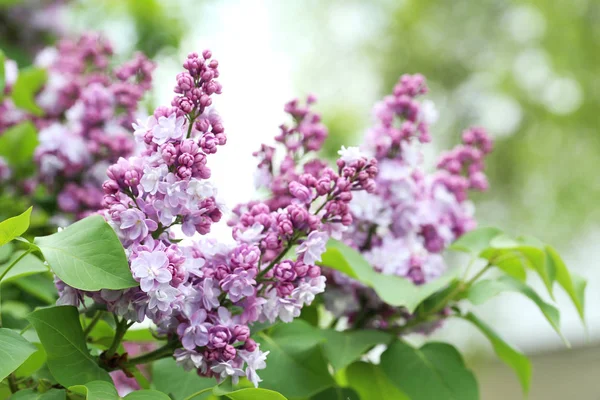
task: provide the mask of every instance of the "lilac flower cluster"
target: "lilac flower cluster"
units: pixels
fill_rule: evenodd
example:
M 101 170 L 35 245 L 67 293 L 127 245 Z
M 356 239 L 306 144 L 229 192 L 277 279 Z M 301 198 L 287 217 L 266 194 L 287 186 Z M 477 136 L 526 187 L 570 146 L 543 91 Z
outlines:
M 437 118 L 437 111 L 430 101 L 419 101 L 418 97 L 428 92 L 425 80 L 422 75 L 403 75 L 392 93 L 374 107 L 375 125 L 368 131 L 363 150 L 375 154 L 379 164 L 379 173 L 376 179 L 377 189 L 375 193 L 358 192 L 350 204 L 354 222 L 343 238 L 346 243 L 359 250 L 378 272 L 407 278 L 419 285 L 439 277 L 446 268 L 442 253 L 451 242 L 475 227 L 474 208 L 468 197 L 468 190 L 486 190 L 488 186 L 484 172 L 484 157 L 492 150 L 492 142 L 482 128 L 473 128 L 463 132 L 463 144 L 441 155 L 436 171 L 428 174 L 423 167 L 422 144 L 430 141 L 429 127 Z M 325 295 L 326 306 L 337 316 L 347 316 L 353 325 L 385 328 L 400 323 L 410 317 L 404 310 L 385 305 L 373 291 L 339 273 L 332 272 L 328 278 L 330 284 Z
M 289 169 L 286 178 L 287 205 L 274 211 L 271 204 L 255 202 L 238 207 L 233 228 L 234 243 L 230 245 L 209 238 L 185 244 L 174 238 L 173 228 L 178 225 L 186 236 L 205 235 L 222 216 L 223 207 L 216 197 L 216 188 L 208 181 L 211 173 L 206 158 L 227 142 L 221 119 L 211 106 L 214 95 L 221 94 L 218 65 L 207 50 L 201 55 L 191 53 L 184 64 L 185 71 L 179 74 L 171 107 L 160 107 L 147 120 L 134 123 L 136 140 L 144 147 L 139 156 L 120 159 L 108 169 L 109 180 L 104 183 L 105 218 L 114 228 L 126 249 L 133 277 L 140 283 L 139 287 L 118 291 L 105 290 L 94 293 L 82 293 L 57 280 L 61 303 L 79 305 L 85 294 L 125 319 L 140 322 L 149 317 L 163 334 L 179 339 L 180 347 L 173 352 L 177 362 L 187 369 L 196 369 L 200 375 L 219 378 L 246 376 L 257 386 L 260 381 L 257 370 L 265 367 L 266 355 L 250 337 L 250 327 L 253 323 L 279 320 L 289 322 L 299 315 L 303 305 L 312 303 L 316 294 L 324 292 L 325 280 L 316 264 L 331 233 L 340 232 L 352 222 L 349 205 L 354 190 L 374 190 L 375 162 L 361 157 L 349 157 L 339 161 L 337 172 L 321 163 L 307 162 L 300 174 Z M 316 114 L 291 103 L 286 107 L 298 123 L 293 128 L 283 128 L 279 139 L 295 155 L 318 148 L 327 134 Z M 287 259 L 287 253 L 297 244 L 298 260 Z M 292 145 L 292 137 L 300 138 L 302 146 Z M 272 160 L 262 159 L 273 167 Z
M 39 144 L 35 151 L 35 160 L 38 167 L 38 173 L 33 183 L 29 181 L 29 187 L 42 183 L 57 199 L 58 210 L 80 218 L 101 208 L 103 194 L 100 186 L 104 180 L 107 167 L 122 157 L 128 156 L 134 152 L 135 143 L 129 130 L 140 100 L 151 85 L 151 75 L 155 65 L 141 54 L 137 54 L 130 60 L 115 69 L 110 65 L 113 55 L 112 46 L 97 34 L 87 34 L 74 41 L 63 39 L 56 47 L 46 48 L 37 55 L 35 65 L 46 69 L 48 76 L 46 83 L 36 97 L 36 103 L 43 109 L 43 116 L 37 117 L 17 108 L 8 97 L 0 104 L 0 136 L 6 128 L 27 120 L 33 121 L 39 131 Z M 11 62 L 7 81 L 12 85 L 18 75 L 15 64 Z

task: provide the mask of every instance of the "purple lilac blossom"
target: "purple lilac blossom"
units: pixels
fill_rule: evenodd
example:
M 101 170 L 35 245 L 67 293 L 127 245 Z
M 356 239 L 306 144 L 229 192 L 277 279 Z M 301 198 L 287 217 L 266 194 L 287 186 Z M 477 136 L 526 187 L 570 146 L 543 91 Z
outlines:
M 493 143 L 482 128 L 470 128 L 463 133 L 463 144 L 441 155 L 435 171 L 429 174 L 424 168 L 421 146 L 430 141 L 429 126 L 438 118 L 433 103 L 427 100 L 421 102 L 416 98 L 428 92 L 424 77 L 420 75 L 403 75 L 391 94 L 374 107 L 375 124 L 367 133 L 361 151 L 375 155 L 379 163 L 379 173 L 376 179 L 378 189 L 373 193 L 357 192 L 350 204 L 354 224 L 343 235 L 344 241 L 361 252 L 375 270 L 383 274 L 401 276 L 419 285 L 437 279 L 447 269 L 442 254 L 449 244 L 477 225 L 473 213 L 474 208 L 468 197 L 468 190 L 486 190 L 488 185 L 484 172 L 484 158 L 492 149 Z M 325 293 L 325 305 L 337 316 L 347 316 L 351 324 L 384 329 L 403 323 L 412 317 L 405 310 L 387 305 L 369 288 L 335 271 L 327 273 L 329 290 Z M 343 159 L 352 159 L 359 150 L 348 148 L 339 152 Z M 356 319 L 363 314 L 369 309 L 367 321 Z
M 7 129 L 20 123 L 31 121 L 39 131 L 39 143 L 35 150 L 34 159 L 37 166 L 37 174 L 28 183 L 29 187 L 43 184 L 49 193 L 57 198 L 58 210 L 69 216 L 70 220 L 82 218 L 102 208 L 102 183 L 106 178 L 106 168 L 120 158 L 130 156 L 136 147 L 129 129 L 141 99 L 151 86 L 151 75 L 155 65 L 142 54 L 136 54 L 132 59 L 117 67 L 112 67 L 113 50 L 109 42 L 97 34 L 88 33 L 75 40 L 63 39 L 56 46 L 43 49 L 35 56 L 34 65 L 47 71 L 47 81 L 36 96 L 36 103 L 43 109 L 40 116 L 17 108 L 8 95 L 0 103 L 0 136 Z M 10 94 L 18 75 L 16 64 L 9 59 L 5 64 L 7 75 L 5 94 Z M 16 188 L 26 193 L 31 192 L 31 188 Z
M 182 67 L 186 70 L 178 75 L 171 107 L 160 107 L 146 120 L 133 124 L 134 136 L 142 148 L 139 155 L 119 159 L 108 168 L 108 180 L 104 182 L 104 216 L 117 233 L 128 254 L 132 274 L 141 285 L 126 290 L 82 293 L 62 284 L 61 295 L 72 304 L 79 305 L 85 294 L 123 318 L 140 322 L 149 318 L 162 334 L 179 341 L 182 348 L 173 352 L 177 362 L 185 368 L 195 368 L 200 375 L 221 379 L 247 376 L 256 386 L 260 381 L 257 370 L 264 368 L 267 355 L 250 336 L 250 327 L 257 322 L 290 322 L 325 289 L 325 279 L 316 263 L 320 259 L 330 232 L 341 232 L 352 224 L 350 203 L 354 193 L 375 191 L 376 160 L 352 153 L 352 157 L 338 160 L 336 170 L 317 160 L 308 160 L 310 154 L 320 149 L 328 132 L 310 106 L 316 100 L 310 96 L 306 107 L 293 100 L 284 107 L 295 123 L 289 127 L 282 125 L 276 140 L 285 147 L 286 160 L 276 168 L 282 173 L 270 180 L 281 197 L 267 202 L 251 202 L 237 207 L 231 224 L 234 243 L 230 245 L 213 239 L 196 238 L 206 234 L 222 218 L 223 208 L 216 198 L 217 190 L 209 180 L 211 173 L 207 163 L 208 157 L 227 141 L 222 121 L 212 106 L 213 97 L 221 93 L 218 64 L 209 51 L 190 54 Z M 268 145 L 256 155 L 262 158 L 261 165 L 274 169 Z M 174 239 L 176 225 L 191 239 L 185 243 Z M 286 258 L 291 249 L 298 245 L 298 260 Z

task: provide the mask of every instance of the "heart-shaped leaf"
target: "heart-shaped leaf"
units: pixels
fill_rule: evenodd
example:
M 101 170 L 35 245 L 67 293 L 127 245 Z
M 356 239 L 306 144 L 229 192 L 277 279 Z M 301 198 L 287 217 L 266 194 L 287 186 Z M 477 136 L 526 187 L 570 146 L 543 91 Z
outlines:
M 132 277 L 123 247 L 115 233 L 101 216 L 96 215 L 81 220 L 61 231 L 49 236 L 36 238 L 35 243 L 40 249 L 54 273 L 63 281 L 69 285 L 78 289 L 89 291 L 97 291 L 103 289 L 123 289 L 139 285 Z
M 0 328 L 0 381 L 1 381 L 23 364 L 37 349 L 34 345 L 30 343 L 20 335 L 18 333 L 6 328 Z
M 99 367 L 96 361 L 90 354 L 87 348 L 84 334 L 79 321 L 79 314 L 76 308 L 71 306 L 59 306 L 35 310 L 27 317 L 34 327 L 47 354 L 47 365 L 54 378 L 62 385 L 66 387 L 85 384 L 89 382 L 98 380 L 112 382 L 111 378 L 105 370 Z
M 479 400 L 479 392 L 476 380 L 472 372 L 465 367 L 464 362 L 458 351 L 452 346 L 448 344 L 435 342 L 429 343 L 418 349 L 411 346 L 401 341 L 395 341 L 381 356 L 381 367 L 391 382 L 412 400 Z
M 17 216 L 8 219 L 4 221 L 0 222 L 0 246 L 4 245 L 16 238 L 22 235 L 29 227 L 30 218 L 32 206 L 23 213 Z
M 363 362 L 356 362 L 348 367 L 346 371 L 346 376 L 349 384 L 360 396 L 360 400 L 410 400 L 407 396 L 398 389 L 388 378 L 380 366 Z

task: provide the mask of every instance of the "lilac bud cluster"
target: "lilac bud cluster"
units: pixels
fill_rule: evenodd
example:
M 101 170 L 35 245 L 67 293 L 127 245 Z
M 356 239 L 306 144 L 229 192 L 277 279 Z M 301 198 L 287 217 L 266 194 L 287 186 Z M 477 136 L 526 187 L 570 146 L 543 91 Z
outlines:
M 418 97 L 428 92 L 425 80 L 422 75 L 403 75 L 392 93 L 374 107 L 375 126 L 369 130 L 363 148 L 375 154 L 379 164 L 379 173 L 376 179 L 377 189 L 375 193 L 358 193 L 350 204 L 354 223 L 343 239 L 348 244 L 359 250 L 378 272 L 407 278 L 419 285 L 439 277 L 446 269 L 442 253 L 454 240 L 475 227 L 474 208 L 468 197 L 468 190 L 486 190 L 488 185 L 484 171 L 484 158 L 493 149 L 492 141 L 482 128 L 473 128 L 463 132 L 463 144 L 441 155 L 434 173 L 427 173 L 423 167 L 422 144 L 430 141 L 429 127 L 437 118 L 437 112 L 430 101 L 420 101 Z M 405 311 L 382 303 L 373 290 L 333 271 L 328 278 L 329 283 L 325 298 L 326 304 L 336 316 L 347 316 L 353 325 L 384 328 L 401 323 L 411 317 Z
M 151 88 L 151 75 L 155 65 L 142 54 L 137 54 L 130 60 L 118 67 L 112 67 L 113 50 L 109 42 L 95 34 L 85 34 L 75 41 L 64 39 L 55 47 L 43 49 L 36 57 L 35 65 L 47 70 L 47 81 L 36 97 L 36 102 L 44 112 L 40 118 L 16 108 L 9 96 L 0 103 L 0 136 L 5 129 L 18 123 L 29 120 L 35 124 L 39 131 L 39 144 L 35 151 L 35 159 L 38 169 L 35 181 L 46 186 L 57 199 L 59 210 L 80 218 L 101 208 L 102 196 L 101 184 L 105 178 L 106 168 L 121 157 L 126 157 L 134 152 L 135 143 L 129 130 L 141 98 Z M 18 75 L 15 65 L 10 63 L 7 89 L 9 94 Z

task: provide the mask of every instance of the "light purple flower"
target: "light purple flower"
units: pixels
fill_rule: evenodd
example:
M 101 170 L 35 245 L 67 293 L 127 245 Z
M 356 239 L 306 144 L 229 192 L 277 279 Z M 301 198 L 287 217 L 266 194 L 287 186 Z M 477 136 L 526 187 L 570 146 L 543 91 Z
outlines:
M 202 304 L 205 309 L 210 310 L 219 307 L 220 303 L 219 298 L 218 298 L 221 293 L 220 289 L 217 286 L 217 282 L 212 278 L 207 278 L 202 281 L 201 286 L 198 287 L 202 301 Z
M 148 219 L 143 212 L 136 208 L 131 208 L 120 213 L 120 217 L 121 221 L 119 226 L 121 235 L 125 238 L 134 241 L 141 241 L 148 235 L 149 231 L 155 231 L 158 227 L 155 221 Z
M 165 143 L 170 140 L 181 140 L 184 136 L 184 132 L 183 127 L 185 123 L 185 119 L 182 117 L 177 117 L 175 112 L 167 117 L 162 116 L 158 118 L 157 123 L 152 129 L 153 138 L 153 142 L 160 145 Z
M 258 370 L 266 368 L 266 359 L 270 351 L 265 352 L 261 352 L 258 347 L 252 352 L 241 350 L 239 352 L 239 356 L 247 363 L 246 370 L 246 375 L 249 380 L 253 383 L 255 387 L 258 387 L 258 383 L 262 381 L 256 372 Z
M 156 308 L 163 312 L 168 312 L 172 311 L 172 305 L 177 299 L 179 292 L 176 288 L 174 288 L 167 283 L 163 283 L 154 290 L 148 293 L 150 300 L 148 304 L 148 309 L 152 310 Z
M 256 282 L 254 279 L 256 275 L 256 270 L 254 269 L 245 270 L 242 268 L 237 268 L 230 274 L 221 281 L 221 288 L 228 293 L 230 300 L 234 302 L 237 302 L 244 297 L 252 296 L 254 294 Z
M 312 231 L 308 236 L 304 242 L 297 248 L 296 252 L 298 256 L 303 255 L 303 260 L 305 264 L 311 265 L 315 265 L 317 261 L 321 261 L 321 255 L 325 252 L 328 239 L 327 233 L 316 231 Z
M 245 375 L 244 371 L 239 368 L 233 367 L 233 360 L 223 362 L 219 362 L 218 364 L 211 367 L 211 370 L 218 376 L 219 380 L 223 380 L 229 377 L 232 377 L 232 382 L 234 385 L 238 383 L 239 377 Z
M 207 314 L 205 310 L 199 309 L 192 314 L 188 322 L 182 323 L 177 327 L 177 332 L 181 339 L 184 348 L 188 350 L 193 350 L 198 346 L 204 346 L 208 344 L 209 338 L 208 332 L 211 324 L 206 322 Z
M 177 365 L 181 366 L 186 371 L 190 371 L 194 369 L 199 369 L 202 373 L 206 373 L 207 369 L 207 364 L 204 359 L 203 355 L 193 350 L 181 349 L 176 349 L 174 353 L 174 357 L 176 361 Z
M 151 194 L 156 194 L 159 188 L 159 184 L 162 179 L 166 176 L 168 172 L 168 167 L 163 164 L 159 166 L 154 168 L 148 165 L 144 165 L 144 172 L 140 182 L 145 192 Z
M 325 276 L 319 276 L 319 277 L 307 279 L 299 283 L 299 285 L 291 292 L 291 297 L 301 304 L 310 305 L 313 301 L 316 295 L 325 291 L 325 283 L 326 279 Z
M 166 254 L 161 251 L 147 252 L 149 251 L 143 251 L 137 254 L 139 255 L 131 262 L 132 275 L 140 281 L 140 286 L 143 291 L 148 292 L 157 286 L 168 282 L 172 279 L 172 275 L 167 268 L 169 264 L 169 260 Z

